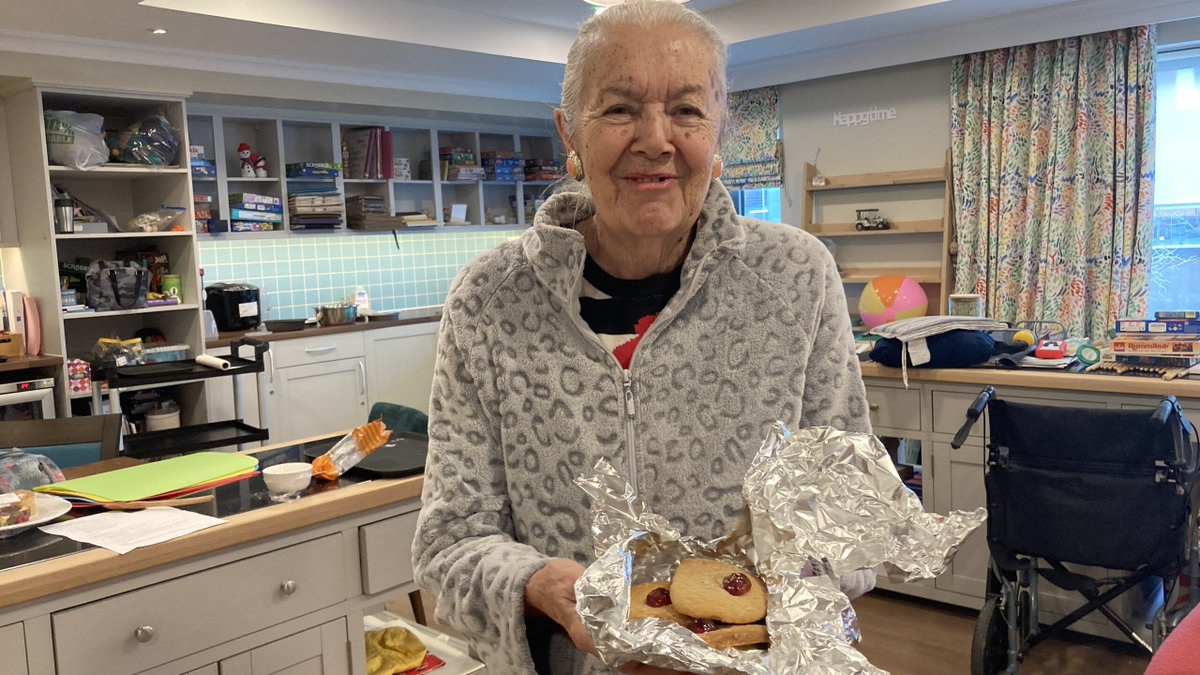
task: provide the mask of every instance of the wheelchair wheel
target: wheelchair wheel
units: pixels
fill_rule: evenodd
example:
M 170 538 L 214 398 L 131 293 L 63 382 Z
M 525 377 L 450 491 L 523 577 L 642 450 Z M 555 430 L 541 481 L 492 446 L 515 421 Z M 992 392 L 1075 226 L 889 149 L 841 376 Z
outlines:
M 1008 625 L 1006 621 L 1001 595 L 991 595 L 985 602 L 976 621 L 971 648 L 971 675 L 996 675 L 1007 671 L 1008 663 Z

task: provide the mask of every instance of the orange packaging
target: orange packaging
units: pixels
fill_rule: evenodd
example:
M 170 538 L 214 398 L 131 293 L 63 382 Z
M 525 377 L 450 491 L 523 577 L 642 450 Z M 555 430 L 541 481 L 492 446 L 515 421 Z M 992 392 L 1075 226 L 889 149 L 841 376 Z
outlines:
M 335 480 L 385 443 L 390 437 L 391 431 L 387 430 L 382 420 L 378 419 L 354 429 L 344 437 L 327 452 L 312 461 L 313 473 L 316 477 L 327 480 Z

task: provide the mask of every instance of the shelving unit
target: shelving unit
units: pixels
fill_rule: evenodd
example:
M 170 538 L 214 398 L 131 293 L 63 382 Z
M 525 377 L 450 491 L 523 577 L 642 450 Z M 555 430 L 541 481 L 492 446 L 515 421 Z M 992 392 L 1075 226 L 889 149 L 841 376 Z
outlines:
M 824 176 L 822 185 L 813 185 L 820 172 L 809 162 L 804 165 L 805 204 L 802 209 L 801 227 L 815 236 L 832 239 L 836 248 L 836 258 L 852 313 L 856 311 L 858 298 L 865 284 L 880 275 L 899 274 L 910 277 L 922 285 L 929 297 L 929 314 L 944 313 L 953 284 L 953 271 L 950 256 L 950 246 L 954 239 L 949 154 L 943 167 L 881 172 Z M 858 231 L 853 220 L 855 209 L 878 208 L 890 222 L 890 229 Z
M 187 344 L 193 353 L 203 353 L 199 277 L 192 211 L 192 184 L 187 166 L 188 128 L 184 99 L 171 95 L 116 93 L 35 85 L 9 93 L 4 102 L 12 165 L 27 168 L 12 174 L 20 247 L 5 254 L 7 282 L 29 294 L 40 305 L 44 353 L 73 358 L 88 355 L 99 337 L 132 338 L 141 329 L 157 329 L 171 344 Z M 178 132 L 179 154 L 171 167 L 107 164 L 84 170 L 49 164 L 43 113 L 47 110 L 69 110 L 101 114 L 106 130 L 122 129 L 152 113 L 163 112 Z M 65 314 L 62 310 L 59 263 L 117 259 L 117 252 L 156 250 L 169 256 L 169 273 L 181 276 L 184 303 L 127 310 Z M 183 231 L 157 232 L 56 233 L 53 224 L 51 185 L 62 185 L 70 194 L 109 214 L 120 223 L 164 205 L 186 207 L 185 216 L 178 222 Z M 186 425 L 208 421 L 202 386 L 164 383 L 181 408 L 181 422 Z M 60 415 L 84 414 L 87 406 L 70 404 L 85 397 L 69 396 L 65 372 L 60 372 L 57 389 Z
M 194 143 L 205 146 L 206 156 L 216 163 L 217 176 L 191 178 L 195 194 L 211 195 L 214 219 L 229 223 L 229 194 L 246 191 L 279 197 L 285 202 L 284 225 L 276 231 L 200 234 L 204 236 L 257 239 L 292 235 L 378 233 L 345 228 L 293 230 L 286 209 L 288 187 L 326 183 L 336 186 L 343 200 L 363 193 L 382 197 L 390 215 L 421 210 L 440 220 L 444 209 L 452 204 L 467 204 L 467 223 L 402 229 L 398 232 L 463 231 L 467 227 L 524 227 L 531 221 L 524 205 L 542 197 L 551 181 L 442 181 L 437 150 L 443 146 L 472 148 L 478 161 L 483 151 L 519 151 L 527 157 L 550 158 L 562 155 L 550 133 L 525 130 L 499 130 L 443 129 L 409 120 L 309 118 L 307 113 L 283 111 L 268 115 L 262 110 L 199 109 L 190 111 L 187 119 Z M 341 162 L 341 139 L 346 132 L 365 127 L 381 127 L 391 132 L 393 157 L 409 159 L 411 179 L 374 179 L 346 178 L 344 171 L 336 178 L 280 178 L 287 162 Z M 254 153 L 265 156 L 271 178 L 240 178 L 236 147 L 245 141 Z M 422 161 L 430 162 L 431 178 L 418 177 Z M 505 215 L 505 224 L 486 223 L 487 215 Z

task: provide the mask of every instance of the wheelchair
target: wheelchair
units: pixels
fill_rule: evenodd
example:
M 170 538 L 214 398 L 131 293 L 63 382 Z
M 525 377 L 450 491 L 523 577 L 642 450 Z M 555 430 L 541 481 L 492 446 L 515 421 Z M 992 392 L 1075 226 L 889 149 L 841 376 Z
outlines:
M 1197 476 L 1197 434 L 1172 395 L 1164 398 L 1154 410 L 1117 410 L 1040 406 L 1000 400 L 990 385 L 972 403 L 951 447 L 962 447 L 976 421 L 987 411 L 985 479 L 989 560 L 985 601 L 976 622 L 971 649 L 971 675 L 1015 673 L 1032 648 L 1097 610 L 1133 642 L 1151 654 L 1199 599 L 1200 551 L 1197 541 L 1197 511 L 1200 506 L 1200 481 Z M 1153 619 L 1148 622 L 1149 643 L 1107 604 L 1131 589 L 1154 587 Z M 1038 580 L 1081 594 L 1086 602 L 1050 626 L 1038 622 Z M 1103 567 L 1117 575 L 1098 579 L 1068 568 L 1067 564 Z

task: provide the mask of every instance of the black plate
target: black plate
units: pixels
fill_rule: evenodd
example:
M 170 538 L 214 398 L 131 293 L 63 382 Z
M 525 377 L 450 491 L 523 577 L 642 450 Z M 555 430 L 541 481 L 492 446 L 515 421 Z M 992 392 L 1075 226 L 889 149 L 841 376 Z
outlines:
M 366 457 L 349 471 L 362 475 L 383 478 L 396 478 L 422 473 L 424 469 L 428 440 L 426 436 L 408 432 L 393 432 L 388 442 Z M 315 458 L 323 454 L 327 448 L 316 447 L 305 447 L 304 452 L 306 457 Z
M 273 332 L 289 332 L 303 330 L 306 325 L 306 319 L 295 319 L 293 320 L 270 320 L 263 322 L 268 331 Z

